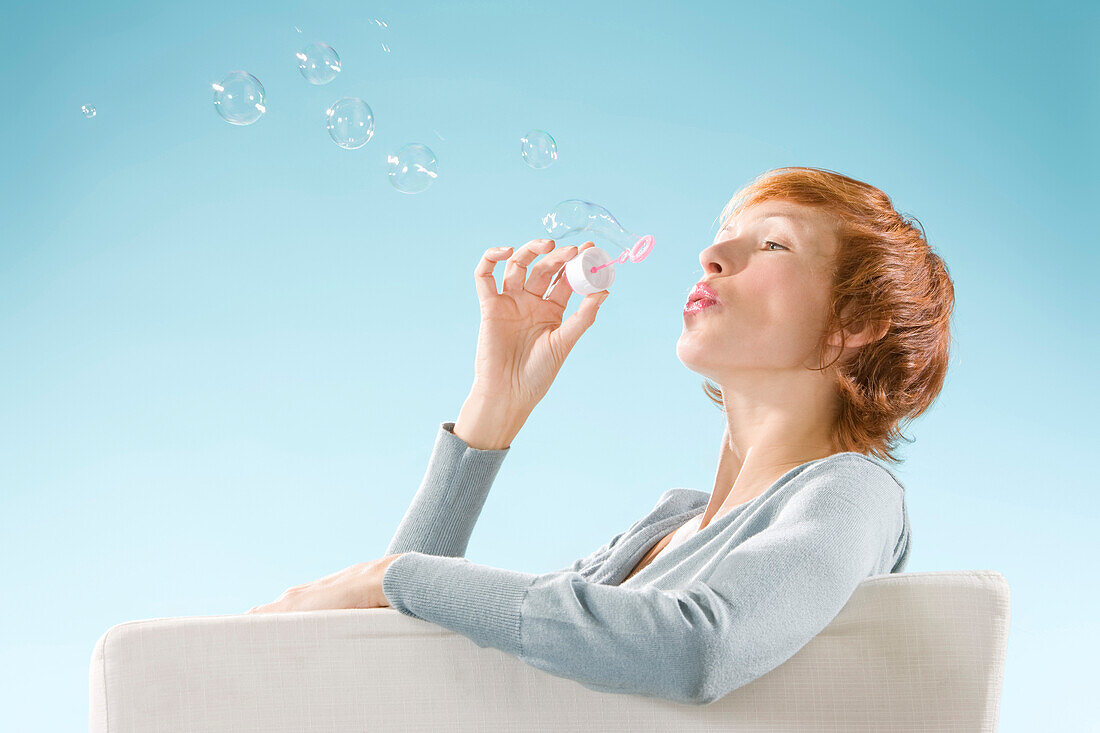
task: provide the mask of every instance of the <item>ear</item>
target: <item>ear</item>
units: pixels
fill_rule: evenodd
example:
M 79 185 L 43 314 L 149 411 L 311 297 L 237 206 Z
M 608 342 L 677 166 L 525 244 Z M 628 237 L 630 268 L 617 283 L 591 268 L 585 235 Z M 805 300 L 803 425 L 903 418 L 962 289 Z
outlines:
M 848 329 L 844 329 L 844 346 L 846 350 L 850 348 L 857 348 L 881 339 L 887 334 L 890 326 L 889 320 L 863 320 L 850 325 Z M 838 348 L 842 345 L 840 332 L 834 332 L 828 339 L 827 344 Z M 844 309 L 842 318 L 848 314 L 848 308 Z

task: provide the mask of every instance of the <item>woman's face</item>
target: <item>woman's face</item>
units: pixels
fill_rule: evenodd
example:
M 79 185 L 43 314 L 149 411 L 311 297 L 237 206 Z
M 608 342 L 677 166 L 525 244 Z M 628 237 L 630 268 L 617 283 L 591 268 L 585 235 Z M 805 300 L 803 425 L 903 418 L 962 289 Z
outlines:
M 699 257 L 705 274 L 699 279 L 715 291 L 720 302 L 703 310 L 685 314 L 682 334 L 677 343 L 677 357 L 690 369 L 721 385 L 735 382 L 739 373 L 755 370 L 772 373 L 777 370 L 819 367 L 818 350 L 825 323 L 832 281 L 832 261 L 839 245 L 832 216 L 819 209 L 787 201 L 771 200 L 748 207 L 732 218 Z

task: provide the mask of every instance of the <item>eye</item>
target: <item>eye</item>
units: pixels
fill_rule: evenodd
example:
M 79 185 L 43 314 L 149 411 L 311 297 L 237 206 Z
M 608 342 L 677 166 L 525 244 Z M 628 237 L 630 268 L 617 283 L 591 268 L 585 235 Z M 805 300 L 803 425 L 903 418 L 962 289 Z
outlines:
M 787 249 L 786 247 L 777 243 L 770 241 L 766 241 L 765 243 L 766 247 L 768 245 L 774 245 L 784 248 L 782 249 Z M 773 250 L 768 250 L 771 251 L 775 251 Z

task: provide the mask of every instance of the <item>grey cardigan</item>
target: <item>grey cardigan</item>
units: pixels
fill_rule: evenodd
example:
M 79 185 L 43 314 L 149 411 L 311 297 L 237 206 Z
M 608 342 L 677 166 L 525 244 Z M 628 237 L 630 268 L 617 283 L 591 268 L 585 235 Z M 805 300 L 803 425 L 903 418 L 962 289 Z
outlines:
M 591 554 L 558 571 L 534 574 L 473 563 L 462 557 L 494 479 L 509 449 L 475 450 L 453 434 L 454 422 L 443 422 L 424 477 L 385 554 L 406 553 L 388 565 L 381 586 L 389 604 L 402 613 L 460 633 L 480 646 L 497 648 L 537 668 L 599 692 L 651 696 L 687 704 L 708 705 L 787 661 L 834 619 L 860 582 L 871 575 L 903 572 L 909 556 L 910 532 L 903 485 L 887 467 L 855 451 L 839 453 L 792 468 L 759 496 L 718 517 L 686 542 L 665 550 L 628 582 L 622 580 L 663 536 L 705 511 L 710 492 L 675 487 L 663 493 L 651 511 Z

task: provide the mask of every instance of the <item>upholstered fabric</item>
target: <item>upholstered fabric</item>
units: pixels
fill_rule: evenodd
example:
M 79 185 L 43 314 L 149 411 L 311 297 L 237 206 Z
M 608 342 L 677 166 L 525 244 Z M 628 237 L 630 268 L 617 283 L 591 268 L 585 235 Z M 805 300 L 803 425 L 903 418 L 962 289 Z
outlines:
M 541 671 L 498 649 L 479 646 L 465 636 L 389 608 L 140 620 L 118 624 L 105 632 L 94 648 L 90 673 L 90 729 L 92 733 L 147 733 L 177 731 L 272 733 L 395 731 L 591 731 L 624 730 L 727 731 L 974 732 L 996 730 L 1009 622 L 1010 600 L 1006 578 L 992 570 L 882 574 L 864 579 L 831 624 L 783 664 L 710 705 L 688 705 L 645 696 L 595 692 L 576 682 Z

